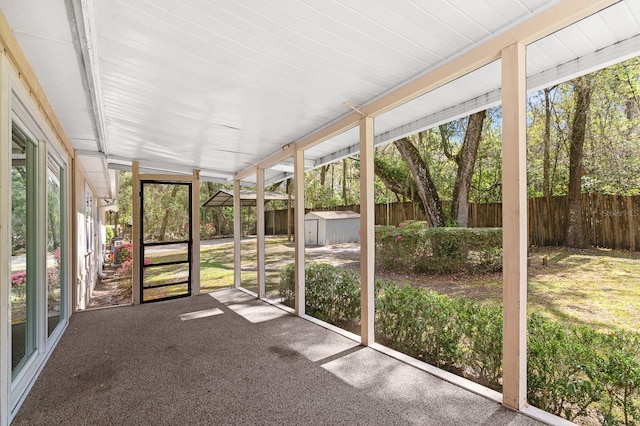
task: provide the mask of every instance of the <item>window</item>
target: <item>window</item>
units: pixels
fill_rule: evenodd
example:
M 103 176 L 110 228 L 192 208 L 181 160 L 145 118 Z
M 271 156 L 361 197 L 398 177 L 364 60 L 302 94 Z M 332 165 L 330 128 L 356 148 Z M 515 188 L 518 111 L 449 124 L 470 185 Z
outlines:
M 86 232 L 86 252 L 91 252 L 93 249 L 93 199 L 91 191 L 88 184 L 85 189 L 85 210 Z

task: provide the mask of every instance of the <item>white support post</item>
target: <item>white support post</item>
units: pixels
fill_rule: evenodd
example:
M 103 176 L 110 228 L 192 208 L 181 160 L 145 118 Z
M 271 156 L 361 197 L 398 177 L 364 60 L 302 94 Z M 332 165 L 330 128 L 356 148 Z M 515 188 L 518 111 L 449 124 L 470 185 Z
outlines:
M 526 47 L 520 43 L 516 43 L 502 50 L 502 101 L 503 177 L 503 306 L 504 310 L 503 329 L 503 405 L 516 410 L 524 408 L 526 401 L 526 362 L 527 348 L 526 344 L 527 322 L 527 250 L 528 240 L 526 176 L 526 67 L 525 61 Z
M 71 314 L 75 314 L 80 308 L 78 304 L 79 297 L 78 293 L 80 289 L 79 287 L 80 251 L 79 247 L 84 243 L 80 238 L 79 228 L 84 224 L 79 215 L 78 207 L 79 200 L 85 197 L 79 198 L 78 189 L 79 172 L 78 169 L 78 160 L 72 157 L 69 166 L 70 174 L 69 199 L 69 214 L 71 223 L 70 248 L 70 270 L 69 277 Z
M 304 181 L 304 150 L 296 150 L 294 156 L 294 187 L 295 197 L 294 201 L 295 205 L 294 209 L 295 219 L 294 229 L 295 247 L 295 314 L 300 316 L 305 314 L 305 230 L 305 213 L 304 200 L 305 196 Z
M 234 287 L 237 288 L 241 287 L 241 248 L 242 226 L 241 213 L 242 215 L 242 205 L 240 197 L 240 181 L 235 178 L 234 183 L 233 210 L 234 218 Z
M 192 252 L 191 275 L 191 291 L 192 295 L 196 295 L 200 294 L 200 200 L 200 170 L 193 170 L 192 189 L 192 242 Z
M 360 225 L 361 259 L 360 269 L 361 275 L 361 343 L 367 347 L 374 342 L 374 320 L 375 316 L 374 299 L 375 273 L 375 241 L 374 168 L 374 124 L 373 117 L 363 117 L 360 121 L 360 191 L 361 195 L 360 210 Z
M 139 162 L 135 160 L 132 164 L 132 240 L 132 252 L 133 266 L 132 293 L 133 305 L 141 304 L 141 293 L 142 279 L 140 266 L 142 261 L 141 256 L 141 222 L 142 218 L 141 205 L 141 189 L 139 167 Z
M 256 172 L 256 188 L 257 192 L 256 201 L 256 206 L 257 224 L 256 228 L 257 238 L 257 276 L 258 286 L 257 290 L 258 298 L 262 298 L 266 297 L 266 285 L 265 281 L 266 276 L 265 272 L 266 268 L 265 261 L 265 214 L 264 191 L 264 169 L 258 168 Z

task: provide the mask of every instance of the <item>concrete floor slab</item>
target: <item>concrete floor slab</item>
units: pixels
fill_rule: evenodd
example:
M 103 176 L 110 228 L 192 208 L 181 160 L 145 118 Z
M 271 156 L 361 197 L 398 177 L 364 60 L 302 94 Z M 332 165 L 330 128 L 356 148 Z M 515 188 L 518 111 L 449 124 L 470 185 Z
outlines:
M 69 326 L 15 419 L 13 425 L 168 425 L 187 424 L 194 425 L 345 424 L 387 425 L 391 424 L 452 425 L 534 425 L 539 423 L 523 415 L 508 410 L 494 402 L 446 382 L 300 318 L 295 317 L 263 302 L 248 299 L 238 290 L 226 290 L 213 296 L 204 295 L 150 304 L 84 312 L 72 316 Z M 180 315 L 218 309 L 222 314 L 202 316 L 183 322 Z

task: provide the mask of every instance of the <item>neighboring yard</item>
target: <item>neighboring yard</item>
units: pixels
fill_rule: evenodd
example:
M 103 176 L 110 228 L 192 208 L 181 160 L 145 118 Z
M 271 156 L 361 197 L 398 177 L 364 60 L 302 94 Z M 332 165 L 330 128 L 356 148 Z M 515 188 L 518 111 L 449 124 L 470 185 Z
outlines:
M 640 327 L 640 253 L 592 248 L 579 250 L 561 247 L 530 248 L 528 275 L 528 305 L 529 309 L 564 323 L 577 325 L 588 324 L 598 329 L 624 328 L 630 331 L 638 331 Z M 423 287 L 452 296 L 463 296 L 490 304 L 502 304 L 502 273 L 488 273 L 475 275 L 463 274 L 425 276 L 421 274 L 387 274 L 383 276 L 399 283 L 410 284 L 415 287 Z
M 580 250 L 558 247 L 530 248 L 528 308 L 564 323 L 589 324 L 599 329 L 622 328 L 632 331 L 638 330 L 640 323 L 640 253 L 592 248 Z M 502 273 L 437 275 L 378 273 L 377 278 L 387 278 L 398 283 L 427 288 L 451 296 L 463 296 L 490 304 L 499 304 L 502 300 Z M 201 287 L 204 291 L 233 286 L 233 244 L 228 244 L 206 247 L 201 250 Z M 280 271 L 286 265 L 293 262 L 294 251 L 293 242 L 287 242 L 286 238 L 266 238 L 267 293 L 276 298 Z M 355 244 L 342 244 L 334 246 L 306 248 L 306 262 L 315 261 L 350 267 L 357 270 L 359 266 L 359 246 Z M 242 269 L 243 283 L 255 290 L 255 271 L 256 247 L 255 240 L 242 241 L 243 264 Z
M 640 325 L 640 253 L 592 248 L 580 250 L 557 247 L 530 248 L 528 303 L 530 311 L 538 312 L 566 324 L 589 324 L 600 330 L 622 328 L 636 332 Z M 431 275 L 410 273 L 400 274 L 377 272 L 377 278 L 386 278 L 398 283 L 422 287 L 455 297 L 463 296 L 491 305 L 502 304 L 502 273 Z M 205 292 L 232 286 L 234 277 L 233 262 L 233 242 L 201 247 L 201 290 Z M 294 261 L 294 243 L 287 241 L 286 237 L 267 237 L 265 254 L 267 295 L 277 299 L 281 269 Z M 359 244 L 340 244 L 335 246 L 317 247 L 307 247 L 306 252 L 306 262 L 321 262 L 359 270 Z M 242 242 L 242 283 L 245 288 L 256 291 L 256 239 L 247 239 Z M 170 256 L 163 256 L 163 260 L 170 260 Z

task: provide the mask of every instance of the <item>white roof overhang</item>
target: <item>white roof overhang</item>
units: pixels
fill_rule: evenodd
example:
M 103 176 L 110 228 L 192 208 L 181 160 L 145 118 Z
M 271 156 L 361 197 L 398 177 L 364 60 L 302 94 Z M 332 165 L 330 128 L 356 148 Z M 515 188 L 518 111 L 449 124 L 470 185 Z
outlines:
M 500 103 L 500 51 L 516 41 L 527 45 L 527 90 L 535 90 L 640 54 L 640 1 L 552 0 L 436 0 L 423 3 L 411 0 L 290 1 L 120 0 L 68 0 L 59 3 L 40 0 L 0 0 L 0 7 L 101 199 L 113 198 L 112 171 L 130 167 L 132 161 L 139 161 L 142 170 L 183 173 L 201 170 L 201 179 L 223 182 L 238 178 L 245 184 L 255 183 L 255 168 L 265 168 L 265 184 L 288 178 L 293 170 L 291 156 L 296 148 L 305 148 L 305 168 L 317 167 L 358 151 L 357 125 L 362 114 L 375 116 L 375 143 L 381 144 Z

